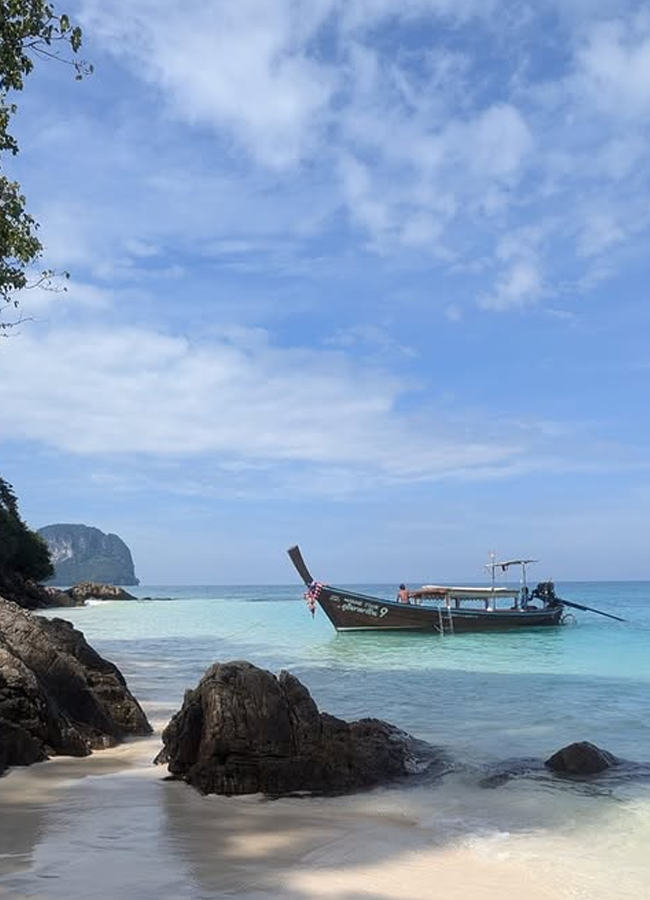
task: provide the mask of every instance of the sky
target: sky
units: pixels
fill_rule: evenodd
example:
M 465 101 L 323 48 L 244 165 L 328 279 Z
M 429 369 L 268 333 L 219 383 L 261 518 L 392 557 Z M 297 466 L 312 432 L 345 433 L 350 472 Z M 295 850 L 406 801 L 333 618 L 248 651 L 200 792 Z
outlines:
M 121 535 L 133 552 L 137 573 L 144 584 L 292 583 L 296 578 L 284 550 L 298 542 L 316 578 L 335 582 L 480 580 L 489 554 L 540 558 L 531 577 L 565 579 L 638 579 L 650 577 L 650 256 L 650 9 L 637 0 L 236 0 L 74 0 L 65 7 L 84 30 L 83 55 L 95 73 L 78 83 L 67 66 L 42 62 L 27 80 L 14 125 L 22 153 L 6 167 L 21 182 L 46 250 L 42 264 L 71 273 L 67 292 L 25 291 L 20 311 L 31 319 L 0 347 L 0 473 L 14 485 L 29 526 L 78 521 Z

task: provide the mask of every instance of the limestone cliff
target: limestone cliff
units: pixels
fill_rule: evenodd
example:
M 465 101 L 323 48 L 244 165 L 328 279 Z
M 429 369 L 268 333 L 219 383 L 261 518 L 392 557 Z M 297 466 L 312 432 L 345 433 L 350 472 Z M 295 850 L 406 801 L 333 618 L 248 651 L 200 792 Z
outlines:
M 123 585 L 137 585 L 139 582 L 135 574 L 132 556 L 128 547 L 121 538 L 114 534 L 106 534 L 97 528 L 81 524 L 53 524 L 42 528 L 37 531 L 48 544 L 55 573 L 48 583 L 59 585 L 69 585 L 87 581 Z

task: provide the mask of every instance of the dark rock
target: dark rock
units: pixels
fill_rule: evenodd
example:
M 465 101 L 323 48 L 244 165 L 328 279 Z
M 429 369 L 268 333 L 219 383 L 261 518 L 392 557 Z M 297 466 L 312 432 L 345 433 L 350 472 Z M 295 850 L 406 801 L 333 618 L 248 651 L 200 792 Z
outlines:
M 74 595 L 71 590 L 63 590 L 50 586 L 45 585 L 41 586 L 44 595 L 44 602 L 41 606 L 47 608 L 80 606 L 84 604 L 85 600 Z
M 73 586 L 64 591 L 58 591 L 58 593 L 68 595 L 72 600 L 75 605 L 83 605 L 88 599 L 109 600 L 133 600 L 137 599 L 121 587 L 109 584 L 103 584 L 91 582 L 84 582 Z
M 36 738 L 27 730 L 19 725 L 0 719 L 0 776 L 8 767 L 28 765 L 45 760 L 47 757 L 41 741 Z
M 162 736 L 164 748 L 156 759 L 156 763 L 167 763 L 171 775 L 192 785 L 202 793 L 241 794 L 262 792 L 271 795 L 305 792 L 334 794 L 372 787 L 425 769 L 438 761 L 434 749 L 390 725 L 376 719 L 364 719 L 350 724 L 318 710 L 306 687 L 290 673 L 282 671 L 278 677 L 247 662 L 231 662 L 211 666 L 195 689 L 186 692 L 181 710 L 174 715 Z
M 0 596 L 12 601 L 25 609 L 38 609 L 83 606 L 89 599 L 112 600 L 137 600 L 135 597 L 122 588 L 115 585 L 85 582 L 66 589 L 60 589 L 52 586 L 44 585 L 23 578 L 15 573 L 9 574 L 4 572 L 0 574 Z
M 571 775 L 585 775 L 596 774 L 620 763 L 619 759 L 609 752 L 600 748 L 589 742 L 584 741 L 570 744 L 558 751 L 544 762 L 547 767 L 557 773 Z
M 101 657 L 69 622 L 37 616 L 0 597 L 0 772 L 8 765 L 26 765 L 54 754 L 85 756 L 92 750 L 115 745 L 129 735 L 147 735 L 152 731 L 145 715 L 116 666 Z
M 43 527 L 37 531 L 48 545 L 55 573 L 50 582 L 57 585 L 70 585 L 85 581 L 124 585 L 137 585 L 139 582 L 135 575 L 131 551 L 121 538 L 114 534 L 106 534 L 97 528 L 81 524 L 56 524 Z
M 69 607 L 82 604 L 73 599 L 67 592 L 39 584 L 14 572 L 0 571 L 0 596 L 12 601 L 26 609 L 38 609 L 54 607 Z
M 525 757 L 505 760 L 487 766 L 479 783 L 481 787 L 486 788 L 500 787 L 515 778 L 534 776 L 545 771 L 541 759 Z

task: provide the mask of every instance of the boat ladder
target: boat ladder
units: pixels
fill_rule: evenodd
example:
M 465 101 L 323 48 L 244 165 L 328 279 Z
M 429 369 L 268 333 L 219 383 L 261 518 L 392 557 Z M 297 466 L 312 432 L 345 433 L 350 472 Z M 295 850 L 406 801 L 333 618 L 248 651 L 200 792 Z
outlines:
M 447 607 L 438 606 L 438 617 L 439 619 L 438 630 L 441 635 L 454 634 L 454 628 L 453 617 L 451 609 Z

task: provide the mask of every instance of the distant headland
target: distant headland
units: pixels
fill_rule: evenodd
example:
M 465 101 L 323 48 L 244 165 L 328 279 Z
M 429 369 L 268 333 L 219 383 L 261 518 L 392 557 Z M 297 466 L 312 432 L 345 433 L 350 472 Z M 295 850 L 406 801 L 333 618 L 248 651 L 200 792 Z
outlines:
M 55 572 L 47 583 L 58 585 L 71 585 L 85 581 L 122 585 L 136 585 L 140 582 L 136 576 L 131 551 L 124 541 L 118 536 L 112 533 L 106 534 L 97 528 L 83 524 L 51 524 L 38 529 L 38 533 L 47 543 Z

